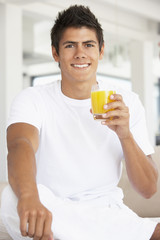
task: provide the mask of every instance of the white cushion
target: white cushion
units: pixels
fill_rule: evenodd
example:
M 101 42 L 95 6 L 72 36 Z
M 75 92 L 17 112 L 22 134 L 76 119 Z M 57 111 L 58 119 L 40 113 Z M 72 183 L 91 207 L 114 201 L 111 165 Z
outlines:
M 0 240 L 12 240 L 12 239 L 7 232 L 3 223 L 0 217 Z
M 160 223 L 160 217 L 156 217 L 158 218 L 155 217 L 153 218 L 149 218 L 152 220 L 158 223 Z

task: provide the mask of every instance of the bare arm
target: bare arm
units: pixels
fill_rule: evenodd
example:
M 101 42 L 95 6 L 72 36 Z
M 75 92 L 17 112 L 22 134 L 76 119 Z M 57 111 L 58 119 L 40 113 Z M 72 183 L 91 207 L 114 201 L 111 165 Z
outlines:
M 35 152 L 37 151 L 39 138 L 38 135 L 38 130 L 32 126 L 27 124 L 21 123 L 10 125 L 7 131 L 8 158 L 8 172 L 9 182 L 18 198 L 20 198 L 25 195 L 33 194 L 38 196 L 38 193 L 36 185 L 36 171 Z
M 133 186 L 140 194 L 146 198 L 150 197 L 156 192 L 157 186 L 158 173 L 155 165 L 152 160 L 151 156 L 146 156 L 136 143 L 129 129 L 129 109 L 124 103 L 121 95 L 117 94 L 114 94 L 114 102 L 109 103 L 104 106 L 108 109 L 115 109 L 112 111 L 110 111 L 103 115 L 104 120 L 102 122 L 103 125 L 106 125 L 114 131 L 115 131 L 121 143 L 124 154 L 127 172 L 130 181 Z
M 9 182 L 13 190 L 18 198 L 18 204 L 17 208 L 20 219 L 20 229 L 23 236 L 38 237 L 35 239 L 40 239 L 44 240 L 53 239 L 53 235 L 51 231 L 51 226 L 52 218 L 51 213 L 40 203 L 36 182 L 36 167 L 35 154 L 38 148 L 39 142 L 39 137 L 38 130 L 33 126 L 28 124 L 22 123 L 17 123 L 8 127 L 7 134 L 8 156 L 8 174 Z M 27 224 L 28 222 L 28 233 L 26 230 Z
M 129 137 L 124 139 L 120 139 L 124 154 L 126 166 L 127 173 L 130 181 L 135 190 L 140 193 L 140 194 L 146 198 L 150 198 L 157 190 L 157 185 L 158 173 L 155 165 L 153 161 L 151 156 L 146 156 L 138 146 L 131 135 Z

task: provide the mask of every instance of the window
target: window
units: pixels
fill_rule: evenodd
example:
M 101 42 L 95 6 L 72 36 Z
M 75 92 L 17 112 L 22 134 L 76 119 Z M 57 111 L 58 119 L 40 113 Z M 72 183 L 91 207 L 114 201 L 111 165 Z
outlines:
M 121 87 L 126 89 L 131 90 L 131 81 L 128 79 L 119 78 L 110 76 L 103 74 L 97 74 L 97 78 L 100 79 L 104 79 L 110 83 L 110 82 Z M 32 84 L 33 86 L 46 84 L 49 83 L 50 83 L 59 79 L 61 79 L 61 77 L 60 73 L 56 73 L 52 75 L 50 75 L 35 77 L 32 78 Z

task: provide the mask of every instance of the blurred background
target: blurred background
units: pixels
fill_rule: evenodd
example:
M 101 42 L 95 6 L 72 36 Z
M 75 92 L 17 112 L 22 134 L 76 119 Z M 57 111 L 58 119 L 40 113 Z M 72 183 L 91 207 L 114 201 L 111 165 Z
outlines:
M 57 65 L 52 58 L 51 52 L 50 31 L 58 12 L 74 4 L 81 4 L 89 7 L 95 14 L 101 23 L 104 30 L 105 46 L 105 53 L 104 58 L 99 64 L 97 78 L 106 78 L 106 81 L 111 81 L 118 85 L 134 91 L 139 94 L 141 100 L 146 110 L 146 116 L 150 139 L 153 146 L 160 145 L 160 48 L 160 0 L 136 0 L 132 1 L 124 0 L 83 0 L 79 1 L 69 0 L 4 0 L 0 0 L 0 181 L 7 181 L 7 175 L 6 156 L 7 154 L 5 136 L 5 128 L 10 105 L 16 94 L 26 87 L 49 82 L 60 78 L 60 72 Z

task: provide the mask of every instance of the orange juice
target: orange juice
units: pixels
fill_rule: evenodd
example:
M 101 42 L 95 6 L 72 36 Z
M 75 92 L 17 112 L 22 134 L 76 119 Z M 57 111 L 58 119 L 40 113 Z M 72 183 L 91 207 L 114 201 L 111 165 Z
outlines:
M 91 94 L 92 111 L 92 113 L 95 115 L 100 115 L 107 112 L 108 111 L 110 110 L 106 110 L 105 111 L 104 106 L 105 104 L 111 102 L 115 101 L 113 100 L 111 100 L 110 97 L 111 95 L 116 93 L 117 92 L 110 90 L 111 91 L 99 90 L 97 91 L 92 91 Z M 111 110 L 113 109 L 109 109 Z

